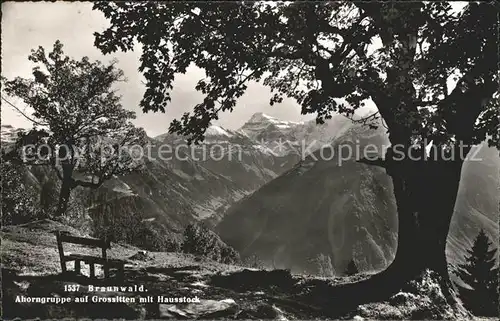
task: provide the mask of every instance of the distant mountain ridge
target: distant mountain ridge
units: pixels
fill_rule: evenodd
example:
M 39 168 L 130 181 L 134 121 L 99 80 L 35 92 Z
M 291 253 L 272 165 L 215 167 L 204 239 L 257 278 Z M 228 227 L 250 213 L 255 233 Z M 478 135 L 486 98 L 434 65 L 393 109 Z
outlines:
M 283 155 L 293 153 L 298 153 L 302 150 L 306 149 L 313 151 L 324 145 L 331 144 L 332 140 L 344 130 L 349 127 L 350 121 L 345 117 L 338 115 L 329 120 L 324 124 L 319 125 L 313 120 L 302 122 L 296 122 L 280 120 L 274 117 L 261 113 L 256 113 L 238 130 L 252 139 L 269 148 L 278 154 Z
M 216 224 L 222 217 L 226 209 L 233 203 L 250 194 L 261 186 L 288 170 L 300 160 L 298 152 L 280 153 L 272 144 L 265 146 L 244 131 L 251 123 L 256 126 L 256 119 L 262 115 L 256 114 L 240 129 L 235 131 L 216 126 L 210 126 L 207 131 L 205 142 L 199 146 L 187 146 L 183 138 L 173 134 L 164 134 L 150 139 L 152 160 L 147 161 L 145 169 L 140 173 L 134 173 L 126 176 L 113 178 L 96 191 L 78 189 L 74 195 L 91 216 L 108 211 L 117 217 L 126 216 L 140 216 L 149 222 L 155 222 L 164 226 L 173 234 L 179 234 L 188 223 L 202 220 L 211 225 Z M 26 168 L 30 184 L 36 184 L 41 192 L 46 181 L 59 182 L 48 168 Z M 19 129 L 3 124 L 2 129 L 2 142 L 8 145 L 14 141 Z M 162 144 L 170 145 L 171 151 L 167 159 L 161 158 L 159 149 Z M 275 122 L 269 118 L 265 117 L 260 120 L 263 127 Z M 284 135 L 285 139 L 292 141 L 295 137 Z
M 165 233 L 179 236 L 185 226 L 192 222 L 202 221 L 215 228 L 225 242 L 231 244 L 246 257 L 258 255 L 269 265 L 292 268 L 297 271 L 314 271 L 314 257 L 321 254 L 329 255 L 335 269 L 340 271 L 351 257 L 355 257 L 362 270 L 381 269 L 393 258 L 397 236 L 395 207 L 390 179 L 382 169 L 347 161 L 339 167 L 337 157 L 328 161 L 317 156 L 322 153 L 328 157 L 331 147 L 343 144 L 388 144 L 383 127 L 373 130 L 355 125 L 344 116 L 335 116 L 323 125 L 317 125 L 315 121 L 297 122 L 283 121 L 262 113 L 256 113 L 240 129 L 232 130 L 219 126 L 209 126 L 205 141 L 200 146 L 187 146 L 183 137 L 169 133 L 150 138 L 152 159 L 143 172 L 114 178 L 95 191 L 78 191 L 75 197 L 83 202 L 89 216 L 98 217 L 107 212 L 117 217 L 139 217 L 148 222 L 162 226 Z M 498 174 L 500 170 L 498 151 L 484 148 L 485 162 L 465 163 L 456 209 L 450 232 L 447 251 L 453 262 L 457 262 L 479 228 L 485 228 L 495 240 L 498 233 Z M 58 181 L 50 170 L 27 168 L 29 184 L 34 184 L 41 190 L 47 181 Z M 168 144 L 179 157 L 163 160 L 158 157 L 160 144 Z M 11 143 L 15 138 L 17 129 L 2 124 L 2 142 Z

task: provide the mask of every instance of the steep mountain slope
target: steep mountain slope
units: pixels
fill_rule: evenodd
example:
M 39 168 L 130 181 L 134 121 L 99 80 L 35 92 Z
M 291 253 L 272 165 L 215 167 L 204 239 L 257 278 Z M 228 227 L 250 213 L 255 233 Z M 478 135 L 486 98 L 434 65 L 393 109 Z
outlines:
M 267 182 L 275 178 L 290 168 L 299 160 L 297 155 L 291 154 L 279 155 L 270 149 L 263 146 L 240 131 L 231 131 L 218 126 L 210 126 L 206 133 L 205 141 L 199 145 L 188 146 L 184 138 L 171 134 L 165 134 L 155 138 L 159 145 L 168 145 L 174 152 L 174 156 L 163 164 L 177 171 L 187 162 L 219 176 L 218 184 L 224 181 L 227 186 L 225 192 L 205 198 L 206 192 L 187 186 L 186 192 L 189 196 L 192 192 L 195 200 L 191 205 L 192 210 L 198 214 L 198 218 L 203 220 L 210 225 L 214 225 L 219 222 L 227 208 L 242 197 L 251 193 Z M 210 183 L 213 179 L 208 179 L 203 181 Z
M 223 240 L 232 245 L 246 257 L 256 255 L 269 265 L 291 268 L 296 271 L 315 271 L 312 260 L 320 254 L 329 256 L 336 271 L 341 273 L 353 256 L 362 270 L 379 270 L 392 260 L 395 250 L 397 235 L 397 223 L 396 208 L 390 179 L 382 169 L 357 163 L 352 159 L 339 164 L 338 157 L 329 160 L 330 148 L 323 148 L 325 161 L 320 159 L 321 149 L 312 154 L 320 160 L 316 161 L 310 157 L 230 208 L 217 228 Z M 483 146 L 476 157 L 482 161 L 468 160 L 464 166 L 461 185 L 448 241 L 447 253 L 452 264 L 458 264 L 480 228 L 485 228 L 494 241 L 498 236 L 498 205 L 500 200 L 498 190 L 499 183 L 500 159 L 497 151 Z M 369 144 L 379 146 L 388 142 L 381 130 L 371 131 L 354 126 L 344 130 L 334 142 L 334 146 L 347 143 L 351 145 L 358 139 L 357 145 L 361 151 Z
M 117 198 L 122 200 L 129 199 L 138 206 L 137 212 L 152 217 L 160 217 L 162 221 L 174 230 L 179 232 L 187 223 L 204 218 L 225 202 L 232 202 L 244 196 L 237 186 L 222 175 L 215 173 L 188 158 L 181 160 L 174 159 L 167 161 L 152 158 L 146 162 L 146 167 L 142 172 L 115 178 L 103 187 L 110 195 L 104 197 L 100 195 L 100 202 L 104 201 L 104 204 Z M 121 211 L 128 209 L 119 206 L 120 202 L 113 207 Z M 100 211 L 98 203 L 95 211 Z M 158 151 L 153 149 L 153 154 Z

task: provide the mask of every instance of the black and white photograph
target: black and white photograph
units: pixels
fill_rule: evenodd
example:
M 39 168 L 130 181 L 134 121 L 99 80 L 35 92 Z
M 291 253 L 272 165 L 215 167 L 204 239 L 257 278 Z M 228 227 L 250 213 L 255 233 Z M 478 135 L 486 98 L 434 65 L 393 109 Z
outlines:
M 1 320 L 454 320 L 493 321 L 499 318 L 500 120 L 500 4 L 494 1 L 4 1 L 1 5 Z

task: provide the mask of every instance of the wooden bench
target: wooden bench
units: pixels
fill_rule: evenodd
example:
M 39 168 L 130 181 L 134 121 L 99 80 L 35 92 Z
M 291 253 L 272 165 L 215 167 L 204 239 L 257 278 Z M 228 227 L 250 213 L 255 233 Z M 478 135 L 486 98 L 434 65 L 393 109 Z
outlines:
M 56 236 L 62 271 L 63 273 L 67 272 L 66 262 L 70 262 L 74 261 L 75 265 L 75 273 L 80 274 L 81 270 L 81 261 L 90 265 L 90 278 L 95 278 L 95 263 L 103 266 L 105 278 L 109 278 L 110 269 L 113 268 L 117 270 L 117 276 L 123 279 L 125 261 L 116 259 L 110 259 L 107 257 L 106 250 L 110 248 L 110 242 L 102 239 L 88 238 L 73 236 L 60 231 L 56 231 Z M 101 248 L 102 252 L 102 257 L 98 257 L 89 255 L 84 255 L 74 254 L 64 255 L 63 243 L 68 243 L 84 245 L 96 248 Z

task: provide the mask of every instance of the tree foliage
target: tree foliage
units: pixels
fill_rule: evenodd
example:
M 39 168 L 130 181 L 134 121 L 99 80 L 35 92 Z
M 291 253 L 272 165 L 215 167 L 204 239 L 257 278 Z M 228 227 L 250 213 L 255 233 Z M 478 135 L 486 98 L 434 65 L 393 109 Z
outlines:
M 97 188 L 106 180 L 116 175 L 122 175 L 137 169 L 140 165 L 126 148 L 133 145 L 144 145 L 146 136 L 143 130 L 134 126 L 130 121 L 135 118 L 135 114 L 124 109 L 120 102 L 121 98 L 113 88 L 114 83 L 124 80 L 122 71 L 115 68 L 115 62 L 105 65 L 98 61 L 91 62 L 87 57 L 77 60 L 64 55 L 62 43 L 56 41 L 51 52 L 47 54 L 43 47 L 33 50 L 28 59 L 34 63 L 33 78 L 28 79 L 17 77 L 12 80 L 4 79 L 4 90 L 8 95 L 20 98 L 33 112 L 31 117 L 25 116 L 34 123 L 33 129 L 21 134 L 17 142 L 17 153 L 10 153 L 10 158 L 19 160 L 27 165 L 47 165 L 53 169 L 62 182 L 58 210 L 60 215 L 65 212 L 71 191 L 78 186 Z
M 498 266 L 496 263 L 496 248 L 490 249 L 492 244 L 483 229 L 481 230 L 474 241 L 472 248 L 467 251 L 468 255 L 465 259 L 465 263 L 459 265 L 457 274 L 472 290 L 464 288 L 460 288 L 460 292 L 465 305 L 476 315 L 494 316 L 498 316 L 498 299 L 499 293 L 498 272 Z
M 47 214 L 54 213 L 57 207 L 58 200 L 57 196 L 58 194 L 59 186 L 57 178 L 51 177 L 52 175 L 42 180 L 40 188 L 40 203 L 39 205 L 41 210 Z
M 21 224 L 43 217 L 43 213 L 37 205 L 38 196 L 36 190 L 31 186 L 26 183 L 25 175 L 26 173 L 24 168 L 18 164 L 3 161 L 1 165 L 1 173 L 2 215 L 2 225 Z
M 302 107 L 302 113 L 316 113 L 318 122 L 322 122 L 336 112 L 350 116 L 370 98 L 379 109 L 370 120 L 382 117 L 387 125 L 392 143 L 407 144 L 426 140 L 440 146 L 458 139 L 467 143 L 482 141 L 489 135 L 491 144 L 498 144 L 498 119 L 495 114 L 499 99 L 491 100 L 498 90 L 497 12 L 491 4 L 472 2 L 457 14 L 450 4 L 441 2 L 392 2 L 380 3 L 358 2 L 300 2 L 166 3 L 126 3 L 98 2 L 93 6 L 110 20 L 112 26 L 96 36 L 95 44 L 103 53 L 132 50 L 135 40 L 143 45 L 140 69 L 147 81 L 147 88 L 141 104 L 144 111 L 165 111 L 176 74 L 184 74 L 191 63 L 204 70 L 207 77 L 199 80 L 196 89 L 205 95 L 204 100 L 194 107 L 194 111 L 173 122 L 169 130 L 189 136 L 195 142 L 203 139 L 203 133 L 211 121 L 218 118 L 218 112 L 232 111 L 250 81 L 261 81 L 275 92 L 269 103 L 280 102 L 285 96 L 294 98 Z M 457 85 L 449 89 L 447 80 L 454 77 Z
M 255 254 L 252 254 L 252 255 L 245 258 L 243 260 L 242 264 L 245 266 L 255 269 L 265 269 L 265 265 L 263 261 Z
M 240 257 L 237 251 L 223 242 L 216 234 L 207 228 L 195 223 L 191 223 L 185 229 L 183 239 L 182 250 L 183 252 L 201 256 L 220 262 L 229 264 L 240 262 Z
M 140 207 L 138 200 L 134 197 L 115 198 L 113 197 L 108 198 L 102 193 L 96 193 L 98 198 L 94 199 L 91 195 L 89 211 L 89 214 L 92 219 L 92 229 L 93 235 L 99 238 L 106 238 L 113 242 L 119 242 L 129 244 L 151 251 L 166 251 L 179 252 L 181 246 L 180 242 L 172 232 L 163 224 L 153 221 L 149 221 L 144 218 L 145 213 L 144 208 Z

